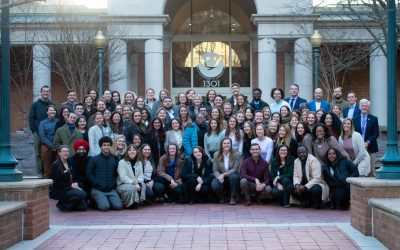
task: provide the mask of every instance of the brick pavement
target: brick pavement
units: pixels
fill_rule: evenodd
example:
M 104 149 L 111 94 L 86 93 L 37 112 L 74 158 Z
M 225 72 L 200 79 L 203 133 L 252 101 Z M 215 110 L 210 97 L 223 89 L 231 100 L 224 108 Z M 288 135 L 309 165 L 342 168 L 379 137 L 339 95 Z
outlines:
M 321 210 L 303 209 L 296 207 L 285 209 L 276 204 L 244 206 L 240 204 L 233 207 L 227 204 L 196 204 L 192 206 L 176 204 L 163 205 L 159 204 L 143 207 L 136 210 L 129 210 L 102 212 L 95 210 L 81 212 L 61 213 L 55 207 L 55 201 L 50 201 L 50 231 L 32 242 L 26 241 L 16 245 L 12 249 L 119 249 L 266 249 L 384 249 L 382 245 L 372 238 L 363 236 L 351 228 L 349 211 L 333 211 L 326 208 Z

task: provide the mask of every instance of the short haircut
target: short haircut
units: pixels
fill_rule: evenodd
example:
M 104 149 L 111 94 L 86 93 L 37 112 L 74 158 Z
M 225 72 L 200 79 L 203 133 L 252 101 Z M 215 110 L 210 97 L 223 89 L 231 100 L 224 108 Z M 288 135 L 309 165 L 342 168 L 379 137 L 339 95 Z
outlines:
M 99 146 L 102 147 L 103 144 L 106 143 L 110 143 L 110 145 L 111 147 L 113 143 L 111 138 L 107 136 L 104 136 L 100 138 L 99 142 Z
M 57 109 L 55 105 L 51 104 L 47 106 L 46 111 L 46 113 L 49 109 L 50 108 L 54 108 L 57 112 Z
M 347 95 L 352 94 L 354 94 L 355 97 L 357 97 L 356 93 L 353 91 L 349 91 L 347 94 Z
M 295 86 L 295 87 L 299 88 L 299 85 L 295 83 L 291 84 L 291 86 Z
M 259 88 L 255 88 L 255 90 L 254 88 L 252 92 L 259 91 L 261 94 L 262 92 L 263 91 Z
M 257 143 L 252 143 L 250 147 L 250 150 L 253 146 L 257 146 L 260 150 L 261 149 L 260 145 Z
M 75 93 L 77 92 L 73 89 L 69 89 L 71 90 L 68 90 L 67 94 L 69 94 L 73 92 Z
M 40 88 L 40 92 L 42 92 L 44 88 L 48 88 L 50 91 L 50 87 L 48 85 L 44 85 Z
M 236 82 L 234 83 L 232 83 L 231 88 L 235 86 L 236 86 L 240 88 L 240 84 Z

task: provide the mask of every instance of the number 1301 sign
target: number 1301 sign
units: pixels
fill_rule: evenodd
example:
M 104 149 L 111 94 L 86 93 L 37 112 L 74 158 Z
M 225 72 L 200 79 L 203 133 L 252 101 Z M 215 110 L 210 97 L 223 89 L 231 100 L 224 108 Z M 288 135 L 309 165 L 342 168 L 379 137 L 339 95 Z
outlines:
M 220 85 L 220 80 L 203 80 L 203 86 L 206 88 L 219 87 Z

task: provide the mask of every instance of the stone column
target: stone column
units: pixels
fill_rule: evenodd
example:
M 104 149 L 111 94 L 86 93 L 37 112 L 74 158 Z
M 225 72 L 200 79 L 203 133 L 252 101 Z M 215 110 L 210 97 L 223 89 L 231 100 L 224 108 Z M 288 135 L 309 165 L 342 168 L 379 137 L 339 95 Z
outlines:
M 312 46 L 308 38 L 300 38 L 295 41 L 294 48 L 294 83 L 297 83 L 300 87 L 300 91 L 299 95 L 303 98 L 307 99 L 308 101 L 313 99 L 313 79 L 312 50 Z
M 127 49 L 127 45 L 125 41 L 119 39 L 115 39 L 110 41 L 110 51 L 111 49 L 110 57 L 110 61 L 108 69 L 109 69 L 109 87 L 111 91 L 115 90 L 120 92 L 122 96 L 122 94 L 129 90 L 128 77 L 127 71 L 128 73 Z
M 271 100 L 270 93 L 271 89 L 277 87 L 277 64 L 276 47 L 276 43 L 275 39 L 269 38 L 263 38 L 258 41 L 258 75 L 259 87 L 263 93 L 262 99 L 266 101 L 267 103 L 271 103 L 272 99 Z
M 51 56 L 50 48 L 45 45 L 34 45 L 33 48 L 33 101 L 35 101 L 41 97 L 40 88 L 44 85 L 48 85 L 51 89 L 51 59 L 50 54 Z
M 145 88 L 153 88 L 155 91 L 157 97 L 162 88 L 163 90 L 163 41 L 155 39 L 150 39 L 145 42 Z
M 372 51 L 370 57 L 370 88 L 371 114 L 372 114 L 378 117 L 380 126 L 387 126 L 387 90 L 387 59 L 384 55 L 381 49 L 375 45 L 372 45 L 371 48 Z M 361 98 L 359 95 L 358 102 Z

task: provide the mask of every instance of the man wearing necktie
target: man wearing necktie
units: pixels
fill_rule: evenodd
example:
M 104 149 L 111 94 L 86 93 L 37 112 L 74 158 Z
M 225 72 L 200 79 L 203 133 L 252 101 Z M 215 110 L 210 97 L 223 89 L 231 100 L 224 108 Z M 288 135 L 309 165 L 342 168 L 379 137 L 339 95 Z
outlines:
M 362 99 L 359 103 L 361 114 L 353 117 L 354 129 L 362 135 L 365 143 L 365 147 L 370 155 L 371 161 L 371 170 L 372 170 L 371 174 L 375 175 L 376 152 L 378 152 L 378 148 L 377 139 L 379 135 L 379 125 L 377 117 L 370 114 L 370 102 L 366 99 Z
M 292 84 L 290 87 L 290 96 L 284 100 L 287 102 L 288 102 L 292 111 L 295 110 L 301 110 L 300 105 L 303 104 L 303 108 L 307 106 L 307 100 L 302 98 L 298 96 L 299 92 L 299 85 L 297 84 Z
M 347 100 L 349 103 L 349 105 L 343 109 L 343 117 L 346 118 L 351 118 L 351 119 L 356 116 L 360 115 L 361 112 L 358 104 L 357 103 L 357 98 L 356 94 L 352 91 L 350 91 L 347 96 Z

